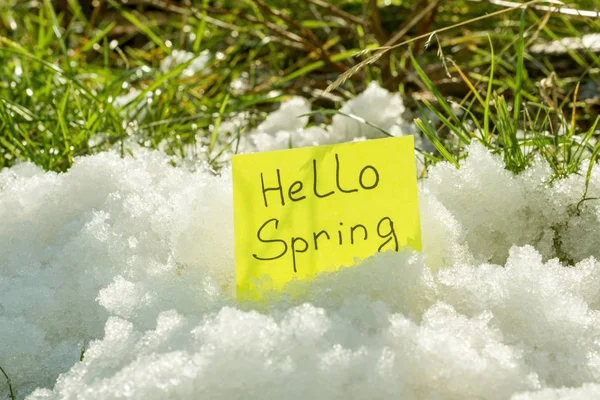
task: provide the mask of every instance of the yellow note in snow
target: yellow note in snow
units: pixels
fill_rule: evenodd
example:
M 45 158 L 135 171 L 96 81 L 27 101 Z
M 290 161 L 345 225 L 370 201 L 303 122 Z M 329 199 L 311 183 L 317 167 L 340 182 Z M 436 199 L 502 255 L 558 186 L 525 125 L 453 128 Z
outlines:
M 421 240 L 413 136 L 398 137 L 332 145 L 233 156 L 233 176 L 236 286 L 238 298 L 259 298 L 267 290 L 280 290 L 292 279 L 309 279 L 321 272 L 355 264 L 357 260 L 385 251 L 399 251 L 406 247 L 421 251 Z

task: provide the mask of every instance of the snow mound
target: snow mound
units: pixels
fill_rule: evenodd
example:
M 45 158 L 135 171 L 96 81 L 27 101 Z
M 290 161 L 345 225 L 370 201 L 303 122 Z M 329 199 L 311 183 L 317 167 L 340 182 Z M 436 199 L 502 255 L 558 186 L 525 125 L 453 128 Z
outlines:
M 307 114 L 311 112 L 310 104 L 303 98 L 295 97 L 282 104 L 278 110 L 270 114 L 265 121 L 254 130 L 241 138 L 239 147 L 242 152 L 265 151 L 328 144 L 385 137 L 388 135 L 397 136 L 416 133 L 412 125 L 403 120 L 402 115 L 406 110 L 399 94 L 393 94 L 380 87 L 377 82 L 372 82 L 364 92 L 344 104 L 339 113 L 333 116 L 331 125 L 322 126 L 314 126 L 304 129 L 308 122 L 309 118 Z M 417 135 L 416 142 L 417 147 L 422 147 L 421 136 Z
M 504 170 L 501 160 L 474 144 L 460 171 L 445 163 L 434 167 L 419 187 L 424 252 L 381 253 L 352 268 L 321 275 L 311 282 L 292 282 L 290 291 L 306 294 L 296 298 L 276 294 L 268 304 L 239 303 L 234 298 L 233 232 L 230 169 L 216 176 L 204 169 L 173 168 L 164 153 L 139 149 L 125 160 L 110 152 L 79 159 L 66 174 L 46 173 L 28 163 L 0 171 L 0 366 L 9 374 L 19 398 L 40 399 L 196 398 L 375 399 L 561 399 L 598 397 L 600 380 L 600 240 L 596 234 L 600 216 L 600 202 L 586 201 L 577 209 L 586 178 L 578 175 L 552 182 L 549 168 L 541 162 L 517 177 Z M 278 132 L 305 132 L 306 120 L 273 115 L 256 132 L 276 142 Z M 304 115 L 308 105 L 296 99 L 280 110 Z M 399 117 L 382 110 L 378 124 L 400 126 Z M 600 176 L 592 174 L 589 197 L 600 197 Z M 345 125 L 355 136 L 374 137 L 378 132 Z M 356 99 L 347 112 L 366 110 L 368 105 Z M 8 392 L 0 374 L 0 393 Z M 370 88 L 378 96 L 390 95 Z

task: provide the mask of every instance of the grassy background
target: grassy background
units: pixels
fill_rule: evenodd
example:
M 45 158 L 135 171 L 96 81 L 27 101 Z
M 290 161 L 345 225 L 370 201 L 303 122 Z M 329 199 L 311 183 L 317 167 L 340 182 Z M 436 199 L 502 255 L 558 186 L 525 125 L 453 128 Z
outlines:
M 334 109 L 375 80 L 388 90 L 402 93 L 409 108 L 422 117 L 418 122 L 439 151 L 425 156 L 430 163 L 443 159 L 459 164 L 463 146 L 473 139 L 504 155 L 509 168 L 517 172 L 526 166 L 535 152 L 549 160 L 559 176 L 576 171 L 581 160 L 593 153 L 598 97 L 597 82 L 600 60 L 593 51 L 565 49 L 558 54 L 548 55 L 531 52 L 533 44 L 565 37 L 578 37 L 598 30 L 598 18 L 534 9 L 547 3 L 540 2 L 524 10 L 496 0 L 487 1 L 265 0 L 97 0 L 11 1 L 0 4 L 0 168 L 13 165 L 17 160 L 30 160 L 50 170 L 65 171 L 76 157 L 118 146 L 125 153 L 129 136 L 143 146 L 162 149 L 184 158 L 189 145 L 218 134 L 217 120 L 232 118 L 244 111 L 246 118 L 239 135 L 255 125 L 280 100 L 290 95 L 301 95 L 313 101 L 313 108 Z M 198 54 L 207 48 L 212 54 L 207 73 L 183 78 L 180 73 L 185 66 L 164 73 L 159 70 L 160 61 L 179 48 Z M 114 105 L 112 100 L 134 88 L 141 94 L 123 108 Z M 577 9 L 595 11 L 598 0 L 580 0 L 567 6 Z M 137 123 L 134 114 L 142 102 L 151 103 L 143 122 Z M 342 75 L 347 79 L 328 93 L 326 89 Z M 397 46 L 380 54 L 376 49 L 386 45 Z

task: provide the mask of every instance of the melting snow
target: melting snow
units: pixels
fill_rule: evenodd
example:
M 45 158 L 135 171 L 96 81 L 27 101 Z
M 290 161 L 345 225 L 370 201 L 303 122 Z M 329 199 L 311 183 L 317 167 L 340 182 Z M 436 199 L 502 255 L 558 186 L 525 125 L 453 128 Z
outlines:
M 355 267 L 317 277 L 314 282 L 292 282 L 293 290 L 307 292 L 302 298 L 275 297 L 268 306 L 236 302 L 233 295 L 234 275 L 230 171 L 226 167 L 218 178 L 206 171 L 169 167 L 169 157 L 158 151 L 135 150 L 135 158 L 122 159 L 112 151 L 79 159 L 66 174 L 46 173 L 27 163 L 0 172 L 0 364 L 10 376 L 20 398 L 39 399 L 195 398 L 376 399 L 568 399 L 597 398 L 600 394 L 600 275 L 599 202 L 589 201 L 576 208 L 584 187 L 584 177 L 576 175 L 550 184 L 550 169 L 541 162 L 518 177 L 504 170 L 501 160 L 474 144 L 460 171 L 444 163 L 434 168 L 420 186 L 424 253 L 380 253 Z M 311 108 L 297 98 L 269 117 L 248 139 L 249 150 L 278 148 L 289 139 L 300 145 L 377 137 L 380 133 L 340 116 L 328 127 L 303 130 L 307 119 L 290 117 L 304 114 Z M 400 98 L 372 85 L 364 96 L 351 101 L 343 108 L 384 128 L 404 133 Z M 590 197 L 600 196 L 600 175 L 592 175 Z M 554 258 L 559 255 L 574 264 L 566 267 Z M 7 392 L 4 380 L 0 379 L 0 393 Z M 78 360 L 85 345 L 84 361 Z

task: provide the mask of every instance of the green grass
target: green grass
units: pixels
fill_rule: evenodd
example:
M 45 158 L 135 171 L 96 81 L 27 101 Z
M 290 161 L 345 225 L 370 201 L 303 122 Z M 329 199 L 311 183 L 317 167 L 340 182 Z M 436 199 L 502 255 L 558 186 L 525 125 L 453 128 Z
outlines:
M 5 379 L 6 379 L 6 383 L 8 392 L 8 398 L 11 398 L 9 399 L 13 400 L 15 399 L 15 395 L 12 386 L 11 381 L 9 377 L 3 368 L 0 365 L 0 371 Z
M 475 140 L 504 158 L 507 169 L 519 174 L 539 155 L 549 163 L 558 178 L 579 172 L 584 160 L 591 160 L 585 173 L 588 180 L 600 152 L 597 134 L 599 93 L 581 94 L 599 80 L 600 57 L 591 51 L 567 49 L 558 57 L 531 53 L 531 45 L 540 40 L 555 40 L 599 31 L 600 19 L 540 11 L 534 8 L 512 9 L 474 1 L 397 0 L 378 4 L 364 0 L 196 0 L 192 8 L 175 1 L 141 1 L 99 0 L 95 3 L 76 0 L 31 2 L 14 0 L 0 3 L 0 169 L 28 160 L 48 170 L 66 171 L 77 157 L 117 148 L 125 156 L 134 145 L 164 149 L 175 158 L 200 157 L 217 168 L 217 141 L 227 143 L 256 126 L 279 101 L 291 95 L 305 96 L 313 103 L 312 124 L 318 115 L 328 121 L 341 104 L 322 94 L 330 90 L 334 98 L 349 99 L 364 89 L 369 82 L 377 81 L 388 90 L 401 93 L 416 117 L 415 121 L 437 151 L 422 155 L 427 166 L 445 160 L 459 167 L 466 154 L 465 147 Z M 191 76 L 180 74 L 193 60 L 162 73 L 159 62 L 176 50 L 188 50 L 199 56 L 206 49 L 212 54 L 204 72 Z M 243 113 L 243 124 L 236 134 L 224 134 L 220 124 Z M 584 10 L 596 10 L 597 0 L 578 0 L 568 6 Z M 9 379 L 11 365 L 3 365 L 8 397 L 15 398 Z M 135 89 L 132 102 L 118 107 L 113 101 Z M 208 152 L 194 153 L 196 143 L 206 144 Z M 146 117 L 135 122 L 141 112 Z
M 597 20 L 536 11 L 504 8 L 480 2 L 459 1 L 434 3 L 423 0 L 423 7 L 412 9 L 414 2 L 397 1 L 374 8 L 359 1 L 312 2 L 264 0 L 242 1 L 196 1 L 193 8 L 173 2 L 135 2 L 134 7 L 115 0 L 100 1 L 96 10 L 77 0 L 59 3 L 18 2 L 0 7 L 0 168 L 13 165 L 17 160 L 29 160 L 49 170 L 65 171 L 75 158 L 117 147 L 124 155 L 134 142 L 149 149 L 160 146 L 176 157 L 186 157 L 193 144 L 200 142 L 208 144 L 207 162 L 217 159 L 212 151 L 219 135 L 219 123 L 245 111 L 248 115 L 239 135 L 256 125 L 277 101 L 291 94 L 308 97 L 317 109 L 335 110 L 339 105 L 319 95 L 342 75 L 345 81 L 333 90 L 340 98 L 350 98 L 375 79 L 390 91 L 401 91 L 414 111 L 421 114 L 419 124 L 438 151 L 425 157 L 429 164 L 443 159 L 459 165 L 465 147 L 473 138 L 504 157 L 509 169 L 518 172 L 527 166 L 535 154 L 543 154 L 560 176 L 577 171 L 582 159 L 591 156 L 595 112 L 592 105 L 578 103 L 575 122 L 561 135 L 573 107 L 572 97 L 576 81 L 595 82 L 600 61 L 591 51 L 566 52 L 559 61 L 574 67 L 556 71 L 560 85 L 551 89 L 550 100 L 539 94 L 539 81 L 554 73 L 556 60 L 527 53 L 531 41 L 583 34 L 599 28 Z M 198 53 L 207 48 L 213 55 L 205 73 L 190 77 L 180 75 L 186 64 L 162 74 L 159 61 L 178 48 Z M 116 107 L 111 101 L 135 88 L 140 95 L 124 107 Z M 243 90 L 232 90 L 232 83 L 242 77 L 247 83 Z M 582 0 L 572 6 L 592 10 L 596 3 Z M 128 120 L 140 111 L 147 115 L 140 123 Z M 375 49 L 386 44 L 396 47 L 382 52 Z M 437 117 L 431 123 L 424 111 Z

